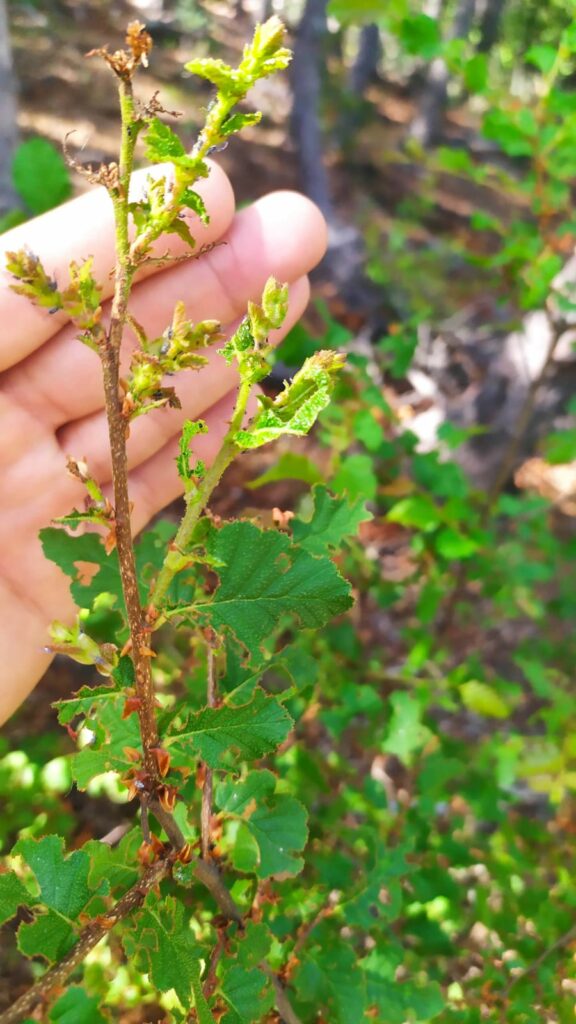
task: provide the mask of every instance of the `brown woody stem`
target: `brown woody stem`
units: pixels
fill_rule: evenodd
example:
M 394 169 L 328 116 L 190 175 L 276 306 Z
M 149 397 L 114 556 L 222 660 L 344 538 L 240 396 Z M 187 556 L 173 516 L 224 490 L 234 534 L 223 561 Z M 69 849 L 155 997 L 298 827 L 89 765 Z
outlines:
M 149 633 L 146 627 L 139 594 L 130 515 L 131 509 L 128 490 L 128 467 L 126 443 L 127 424 L 123 415 L 119 384 L 121 343 L 128 316 L 128 302 L 135 270 L 130 259 L 128 196 L 133 163 L 136 119 L 131 81 L 121 80 L 119 85 L 122 122 L 122 133 L 118 189 L 111 192 L 114 209 L 116 238 L 116 264 L 114 293 L 109 331 L 101 350 L 105 401 L 109 435 L 114 493 L 116 540 L 123 594 L 126 607 L 135 675 L 135 686 L 139 701 L 138 714 L 142 740 L 144 765 L 152 780 L 159 781 L 158 768 L 152 750 L 158 743 L 154 696 L 149 648 Z

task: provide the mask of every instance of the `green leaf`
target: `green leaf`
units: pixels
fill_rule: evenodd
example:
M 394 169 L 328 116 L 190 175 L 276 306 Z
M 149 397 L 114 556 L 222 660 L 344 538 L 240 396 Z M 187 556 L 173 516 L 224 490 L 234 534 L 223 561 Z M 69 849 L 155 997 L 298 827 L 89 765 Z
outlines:
M 240 449 L 254 449 L 287 434 L 302 436 L 308 433 L 322 410 L 328 405 L 334 389 L 337 374 L 345 359 L 337 353 L 329 351 L 320 351 L 307 359 L 302 367 L 279 395 L 272 400 L 263 395 L 259 397 L 260 407 L 247 429 L 238 431 L 233 439 Z
M 192 977 L 191 981 L 194 998 L 194 1005 L 196 1012 L 197 1020 L 197 1024 L 214 1024 L 214 1018 L 211 1013 L 209 1005 L 204 995 L 200 975 L 200 967 L 197 961 L 192 972 Z
M 80 789 L 85 789 L 92 778 L 109 771 L 125 772 L 127 768 L 134 767 L 124 752 L 125 748 L 140 749 L 141 742 L 137 714 L 132 714 L 127 718 L 122 718 L 125 702 L 121 696 L 115 702 L 111 701 L 96 704 L 97 713 L 92 709 L 84 709 L 83 713 L 87 713 L 89 726 L 94 732 L 94 739 L 90 744 L 82 748 L 72 759 L 72 775 Z
M 382 844 L 376 843 L 372 852 L 371 864 L 367 864 L 362 873 L 358 891 L 349 895 L 342 904 L 342 913 L 347 924 L 353 927 L 372 931 L 376 928 L 386 928 L 390 922 L 398 918 L 403 907 L 403 880 L 415 870 L 406 860 L 405 850 L 399 849 L 386 849 Z
M 434 545 L 436 550 L 441 556 L 450 560 L 457 559 L 465 559 L 470 557 L 478 551 L 480 547 L 479 543 L 470 537 L 451 527 L 446 527 L 439 531 L 434 538 Z
M 101 1015 L 99 1008 L 101 1001 L 99 997 L 89 997 L 83 988 L 72 986 L 59 998 L 50 1011 L 49 1020 L 55 1024 L 105 1024 L 110 1019 Z
M 403 1024 L 407 1021 L 423 1024 L 433 1019 L 445 1010 L 446 1004 L 439 986 L 435 983 L 417 985 L 410 981 L 398 982 L 394 977 L 398 965 L 395 959 L 391 960 L 383 951 L 373 950 L 369 955 L 361 960 L 359 965 L 366 977 L 369 1004 L 374 1005 L 379 1009 L 379 1020 L 385 1020 L 387 1024 Z
M 260 1021 L 265 1013 L 272 1008 L 274 998 L 272 990 L 267 978 L 259 969 L 248 970 L 239 964 L 234 964 L 225 971 L 220 990 L 222 995 L 233 1011 L 235 1016 L 226 1016 L 223 1023 L 239 1021 L 249 1023 Z
M 524 55 L 524 60 L 528 63 L 536 67 L 542 74 L 546 75 L 552 70 L 557 58 L 557 48 L 547 45 L 532 45 Z
M 294 855 L 303 850 L 306 844 L 308 835 L 306 810 L 299 801 L 288 795 L 280 794 L 257 807 L 245 823 L 258 844 L 260 856 L 258 866 L 256 870 L 258 877 L 263 878 L 281 874 L 296 875 L 303 869 L 304 863 L 303 858 Z
M 203 199 L 196 191 L 188 187 L 184 192 L 181 198 L 181 203 L 188 208 L 192 209 L 199 217 L 203 224 L 208 224 L 210 221 L 210 217 L 208 213 Z
M 170 127 L 158 118 L 154 117 L 150 121 L 146 132 L 143 138 L 146 148 L 146 156 L 149 161 L 159 163 L 183 156 L 186 152 L 184 146 L 179 137 Z
M 277 462 L 270 467 L 266 472 L 252 481 L 248 482 L 246 486 L 252 490 L 280 480 L 298 480 L 310 484 L 319 483 L 322 479 L 322 475 L 310 458 L 293 452 L 283 452 Z
M 400 23 L 398 33 L 402 43 L 407 53 L 429 60 L 437 54 L 441 46 L 441 37 L 438 19 L 429 16 L 425 14 L 416 14 L 405 17 Z
M 192 615 L 196 622 L 200 616 L 217 631 L 230 630 L 248 650 L 254 650 L 272 635 L 286 616 L 291 616 L 303 627 L 319 628 L 331 618 L 347 610 L 352 604 L 349 585 L 340 575 L 329 558 L 314 558 L 309 552 L 293 545 L 285 535 L 272 530 L 262 531 L 249 522 L 234 522 L 214 531 L 209 539 L 208 554 L 217 564 L 220 583 L 211 600 L 173 609 L 170 614 Z
M 377 22 L 382 20 L 386 12 L 383 7 L 382 0 L 330 0 L 328 7 L 328 12 L 331 16 L 336 18 L 343 24 L 369 22 Z
M 397 691 L 390 696 L 390 702 L 393 712 L 387 735 L 382 747 L 387 753 L 395 754 L 403 763 L 409 766 L 413 760 L 413 756 L 417 751 L 421 751 L 430 737 L 430 730 L 422 724 L 422 717 L 423 713 L 421 704 L 412 694 L 404 691 Z
M 294 541 L 313 554 L 320 554 L 332 549 L 339 548 L 345 538 L 356 536 L 361 523 L 373 519 L 372 513 L 367 510 L 362 499 L 358 498 L 353 502 L 333 497 L 324 486 L 317 486 L 312 490 L 314 505 L 310 519 L 306 520 L 295 518 L 291 524 Z
M 119 607 L 124 609 L 117 553 L 106 554 L 102 539 L 95 534 L 72 535 L 61 529 L 49 527 L 40 531 L 40 538 L 45 556 L 59 566 L 71 580 L 70 591 L 78 608 L 91 608 L 101 593 L 108 593 L 115 597 Z M 153 570 L 158 570 L 163 562 L 167 543 L 172 537 L 176 529 L 175 524 L 160 520 L 154 528 L 141 536 L 136 545 L 136 558 L 141 601 L 146 600 L 149 582 Z M 83 563 L 97 566 L 99 570 L 88 579 L 82 569 Z
M 331 1024 L 363 1024 L 367 1007 L 365 978 L 358 966 L 356 952 L 352 945 L 338 940 L 334 941 L 334 937 L 324 929 L 314 930 L 317 937 L 320 931 L 320 936 L 312 949 L 301 954 L 302 961 L 293 981 L 294 987 L 300 999 L 306 1003 L 313 1003 L 316 1015 L 322 1009 L 328 1011 L 326 1015 Z
M 50 910 L 46 913 L 38 914 L 33 922 L 20 924 L 17 934 L 17 942 L 19 950 L 26 956 L 31 957 L 42 956 L 50 963 L 54 963 L 60 960 L 74 944 L 77 938 L 77 933 L 69 921 L 54 911 Z
M 107 685 L 95 687 L 84 686 L 70 699 L 58 701 L 52 705 L 58 709 L 58 719 L 62 725 L 67 724 L 79 715 L 87 716 L 92 710 L 104 706 L 111 700 L 117 699 L 120 691 L 118 687 Z
M 36 903 L 36 899 L 29 892 L 17 876 L 13 873 L 8 873 L 4 874 L 0 874 L 0 925 L 14 917 L 19 907 L 24 906 L 31 907 Z
M 245 114 L 241 113 L 234 114 L 227 118 L 221 126 L 221 134 L 226 137 L 241 131 L 243 128 L 257 125 L 261 120 L 262 114 L 259 112 Z
M 576 428 L 570 429 L 551 433 L 547 435 L 543 442 L 543 449 L 546 460 L 553 465 L 571 463 L 576 457 Z
M 222 706 L 218 708 L 206 708 L 198 712 L 191 712 L 183 723 L 175 722 L 176 735 L 165 737 L 165 744 L 175 756 L 174 763 L 179 763 L 178 754 L 185 755 L 184 763 L 188 764 L 199 757 L 211 767 L 217 767 L 222 764 L 227 753 L 235 749 L 242 758 L 249 760 L 257 759 L 274 750 L 284 741 L 292 726 L 293 722 L 287 711 L 275 698 L 267 696 L 259 688 L 250 703 L 238 707 Z
M 156 987 L 163 993 L 173 989 L 184 1006 L 189 1005 L 190 997 L 197 974 L 199 960 L 203 955 L 203 951 L 197 944 L 190 926 L 190 917 L 183 903 L 170 896 L 161 899 L 151 893 L 147 898 L 143 908 L 131 918 L 122 940 L 127 956 L 142 965 Z
M 21 839 L 14 848 L 14 853 L 21 855 L 36 877 L 40 888 L 40 898 L 43 904 L 62 915 L 72 922 L 76 922 L 79 914 L 93 894 L 88 882 L 90 863 L 88 855 L 83 850 L 77 850 L 65 856 L 63 838 L 51 834 L 39 840 L 29 839 Z
M 331 488 L 339 493 L 346 493 L 351 501 L 361 498 L 365 501 L 375 500 L 378 489 L 378 480 L 374 468 L 374 461 L 372 457 L 366 454 L 354 454 L 341 459 L 338 471 L 331 482 Z
M 468 709 L 479 715 L 501 719 L 509 717 L 510 711 L 507 705 L 494 688 L 485 683 L 475 680 L 471 680 L 459 686 L 463 702 Z
M 389 521 L 428 532 L 438 526 L 441 520 L 441 513 L 432 498 L 425 494 L 415 494 L 398 501 L 388 513 L 386 517 Z
M 488 79 L 489 65 L 487 55 L 483 53 L 478 53 L 469 59 L 464 66 L 464 80 L 467 90 L 472 93 L 482 93 L 486 88 Z
M 229 776 L 219 783 L 215 790 L 215 802 L 217 807 L 225 813 L 237 816 L 243 816 L 245 812 L 273 793 L 276 787 L 276 778 L 272 772 L 265 770 L 249 772 L 245 779 L 239 781 Z
M 41 138 L 34 138 L 21 143 L 17 148 L 13 157 L 12 174 L 15 189 L 33 214 L 38 215 L 56 207 L 71 196 L 72 191 L 69 171 L 64 159 L 59 151 L 48 140 Z
M 236 956 L 240 964 L 247 969 L 255 968 L 264 960 L 270 951 L 272 940 L 272 934 L 266 925 L 262 922 L 256 922 L 249 919 L 246 923 L 237 947 Z
M 207 433 L 208 429 L 206 423 L 201 420 L 192 421 L 188 420 L 183 424 L 181 437 L 179 443 L 179 454 L 176 459 L 178 473 L 180 477 L 186 485 L 193 479 L 198 472 L 198 463 L 193 468 L 191 465 L 191 458 L 190 445 L 193 438 L 199 434 Z
M 270 771 L 253 771 L 243 781 L 235 783 L 228 778 L 216 790 L 216 804 L 226 813 L 243 817 L 250 832 L 258 845 L 258 859 L 253 868 L 260 878 L 264 878 L 279 874 L 297 874 L 303 868 L 303 859 L 294 855 L 304 849 L 307 841 L 307 812 L 300 802 L 284 794 L 275 794 L 276 777 Z

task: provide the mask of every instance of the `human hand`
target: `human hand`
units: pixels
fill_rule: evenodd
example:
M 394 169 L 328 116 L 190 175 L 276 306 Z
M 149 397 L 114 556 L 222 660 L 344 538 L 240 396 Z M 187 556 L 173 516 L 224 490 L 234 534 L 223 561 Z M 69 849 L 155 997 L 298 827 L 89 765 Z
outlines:
M 37 536 L 40 529 L 84 500 L 84 487 L 65 471 L 66 456 L 85 459 L 92 475 L 111 496 L 111 475 L 98 355 L 76 340 L 76 331 L 59 312 L 52 316 L 10 290 L 12 279 L 4 269 L 6 252 L 29 247 L 61 285 L 66 280 L 69 261 L 94 256 L 94 275 L 111 296 L 114 234 L 110 200 L 103 190 L 94 191 L 0 237 L 0 536 L 0 723 L 9 717 L 42 676 L 52 657 L 44 651 L 50 621 L 71 619 L 75 613 L 65 578 L 58 568 L 45 559 Z M 306 276 L 325 252 L 325 225 L 319 212 L 306 198 L 290 192 L 272 193 L 235 215 L 232 189 L 224 172 L 214 165 L 210 177 L 199 187 L 211 216 L 210 225 L 190 224 L 198 246 L 226 241 L 198 259 L 187 260 L 142 276 L 132 292 L 131 312 L 150 334 L 160 334 L 170 321 L 176 300 L 184 299 L 190 319 L 218 318 L 229 332 L 245 311 L 248 300 L 259 301 L 265 280 L 271 275 L 290 284 L 290 304 L 286 323 L 274 336 L 278 342 L 301 316 L 310 295 Z M 202 374 L 184 373 L 174 380 L 183 410 L 161 409 L 133 422 L 128 447 L 134 528 L 136 532 L 183 491 L 175 466 L 180 427 L 185 417 L 206 419 L 210 432 L 194 439 L 195 454 L 209 462 L 219 447 L 232 407 L 236 374 L 214 353 Z M 156 254 L 182 254 L 184 243 L 171 237 L 159 241 Z

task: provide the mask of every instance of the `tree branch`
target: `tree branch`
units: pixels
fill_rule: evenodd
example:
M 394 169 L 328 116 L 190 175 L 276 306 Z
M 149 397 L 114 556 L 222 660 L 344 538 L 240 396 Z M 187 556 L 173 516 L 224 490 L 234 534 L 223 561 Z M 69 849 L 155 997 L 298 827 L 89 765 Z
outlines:
M 139 881 L 133 885 L 110 910 L 84 928 L 76 944 L 60 962 L 50 969 L 22 996 L 10 1008 L 0 1015 L 0 1024 L 20 1024 L 38 1004 L 49 998 L 52 990 L 62 985 L 73 971 L 81 964 L 87 955 L 109 932 L 118 922 L 140 907 L 148 893 L 167 875 L 172 863 L 170 859 L 164 859 L 151 866 Z

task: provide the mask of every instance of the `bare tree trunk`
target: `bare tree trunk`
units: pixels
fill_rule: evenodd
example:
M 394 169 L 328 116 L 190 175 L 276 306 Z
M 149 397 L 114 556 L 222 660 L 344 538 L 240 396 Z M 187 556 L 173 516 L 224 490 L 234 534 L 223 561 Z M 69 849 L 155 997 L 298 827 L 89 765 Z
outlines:
M 506 0 L 486 0 L 485 5 L 480 22 L 480 40 L 477 47 L 478 52 L 487 53 L 490 51 L 498 39 L 502 17 L 506 6 Z
M 418 141 L 425 147 L 432 145 L 439 137 L 447 101 L 449 78 L 449 71 L 443 58 L 437 57 L 430 64 L 423 91 L 419 110 L 409 129 L 409 135 Z M 466 38 L 474 20 L 476 0 L 459 0 L 450 36 L 451 39 Z
M 361 97 L 370 83 L 376 77 L 382 52 L 380 31 L 377 24 L 369 24 L 362 27 L 360 35 L 358 51 L 350 72 L 349 81 L 350 91 L 355 95 Z
M 16 82 L 13 69 L 9 27 L 5 0 L 0 0 L 0 213 L 5 213 L 19 204 L 12 182 L 12 159 L 18 138 L 17 115 Z
M 361 233 L 356 226 L 343 220 L 336 208 L 332 197 L 329 178 L 323 158 L 323 141 L 319 113 L 327 27 L 327 0 L 306 0 L 304 12 L 297 31 L 291 77 L 293 94 L 291 133 L 298 155 L 302 190 L 316 203 L 323 213 L 328 224 L 328 252 L 319 271 L 320 276 L 330 281 L 339 297 L 349 308 L 362 311 L 371 322 L 381 320 L 382 290 L 373 285 L 367 278 L 364 270 L 366 255 Z
M 329 221 L 334 218 L 334 210 L 331 198 L 328 177 L 323 160 L 323 149 L 319 113 L 321 86 L 320 64 L 323 39 L 327 31 L 327 21 L 326 16 L 327 0 L 306 0 L 305 8 L 297 31 L 291 75 L 293 98 L 291 121 L 291 133 L 298 152 L 302 184 L 305 192 L 319 207 Z

